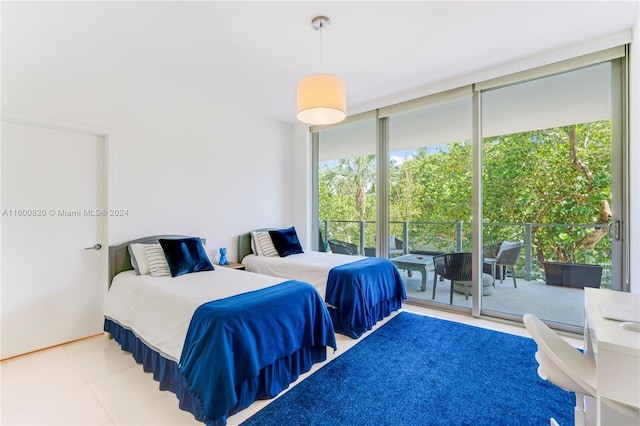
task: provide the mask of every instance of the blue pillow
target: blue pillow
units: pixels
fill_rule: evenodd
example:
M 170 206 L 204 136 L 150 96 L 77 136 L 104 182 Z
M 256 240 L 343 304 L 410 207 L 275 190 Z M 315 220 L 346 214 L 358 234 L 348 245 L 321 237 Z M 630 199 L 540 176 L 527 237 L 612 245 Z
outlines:
M 303 251 L 294 226 L 286 229 L 274 230 L 269 231 L 273 244 L 280 257 L 285 257 L 289 255 L 303 253 Z
M 159 242 L 164 252 L 172 277 L 176 277 L 182 275 L 194 272 L 215 270 L 205 251 L 200 238 L 195 238 L 173 239 L 159 239 Z

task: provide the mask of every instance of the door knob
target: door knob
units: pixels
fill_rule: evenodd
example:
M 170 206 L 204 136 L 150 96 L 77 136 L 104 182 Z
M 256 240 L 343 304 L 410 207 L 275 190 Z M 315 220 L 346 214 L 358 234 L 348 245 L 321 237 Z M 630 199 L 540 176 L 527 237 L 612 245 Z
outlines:
M 100 250 L 102 247 L 102 245 L 98 243 L 93 246 L 89 247 L 85 247 L 85 250 L 89 250 L 93 249 L 96 250 Z

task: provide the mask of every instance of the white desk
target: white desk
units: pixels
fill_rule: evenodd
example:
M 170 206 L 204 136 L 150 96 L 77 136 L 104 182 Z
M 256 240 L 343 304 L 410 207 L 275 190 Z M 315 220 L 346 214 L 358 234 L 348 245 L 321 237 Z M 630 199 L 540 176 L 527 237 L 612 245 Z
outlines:
M 607 424 L 607 420 L 601 418 L 602 413 L 600 397 L 604 397 L 636 407 L 640 407 L 640 332 L 632 331 L 624 329 L 619 326 L 620 322 L 602 318 L 599 307 L 599 303 L 617 303 L 640 304 L 640 295 L 595 288 L 585 288 L 585 324 L 584 335 L 585 353 L 596 360 L 597 389 L 599 397 L 597 399 L 597 424 Z

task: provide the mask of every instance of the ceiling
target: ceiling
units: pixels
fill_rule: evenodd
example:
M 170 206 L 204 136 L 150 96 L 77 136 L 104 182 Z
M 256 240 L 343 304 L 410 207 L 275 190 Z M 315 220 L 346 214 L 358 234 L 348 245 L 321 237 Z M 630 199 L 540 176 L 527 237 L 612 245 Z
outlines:
M 632 28 L 638 17 L 638 1 L 570 1 L 566 2 L 520 1 L 293 1 L 224 2 L 218 1 L 171 2 L 162 1 L 60 2 L 3 2 L 1 6 L 2 36 L 17 37 L 78 56 L 107 67 L 153 79 L 285 122 L 295 123 L 295 88 L 297 80 L 305 75 L 321 72 L 339 75 L 346 81 L 348 113 L 359 112 L 401 100 L 403 93 L 418 93 L 432 87 L 503 64 Z M 320 65 L 320 34 L 311 28 L 312 17 L 326 15 L 333 22 L 323 33 L 323 59 Z

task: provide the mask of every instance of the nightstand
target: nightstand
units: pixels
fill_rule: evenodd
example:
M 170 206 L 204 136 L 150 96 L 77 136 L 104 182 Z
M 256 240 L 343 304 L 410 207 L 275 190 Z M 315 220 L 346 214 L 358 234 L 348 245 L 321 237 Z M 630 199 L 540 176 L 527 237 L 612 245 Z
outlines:
M 222 266 L 228 268 L 241 270 L 245 270 L 245 265 L 241 263 L 231 262 L 227 265 L 219 265 L 217 266 Z

